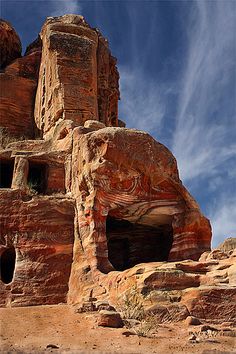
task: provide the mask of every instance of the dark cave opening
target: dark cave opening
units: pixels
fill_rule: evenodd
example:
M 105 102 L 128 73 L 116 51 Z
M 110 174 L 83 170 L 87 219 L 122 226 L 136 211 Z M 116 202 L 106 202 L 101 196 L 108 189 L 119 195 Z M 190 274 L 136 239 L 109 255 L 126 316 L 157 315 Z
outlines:
M 14 165 L 14 161 L 10 160 L 0 160 L 0 188 L 11 188 L 12 181 L 13 175 Z
M 6 284 L 12 283 L 11 282 L 13 278 L 15 268 L 16 256 L 15 248 L 14 247 L 10 247 L 3 251 L 3 252 L 0 259 L 1 271 L 1 280 Z
M 28 174 L 27 183 L 30 189 L 31 189 L 39 194 L 45 194 L 47 189 L 47 164 L 37 163 L 29 161 L 29 170 Z
M 132 267 L 137 264 L 143 263 L 163 261 L 167 261 L 173 240 L 173 230 L 171 224 L 164 224 L 156 226 L 152 226 L 133 223 L 123 219 L 119 219 L 109 216 L 108 215 L 106 225 L 106 230 L 108 249 L 108 258 L 110 262 L 116 270 L 121 271 Z

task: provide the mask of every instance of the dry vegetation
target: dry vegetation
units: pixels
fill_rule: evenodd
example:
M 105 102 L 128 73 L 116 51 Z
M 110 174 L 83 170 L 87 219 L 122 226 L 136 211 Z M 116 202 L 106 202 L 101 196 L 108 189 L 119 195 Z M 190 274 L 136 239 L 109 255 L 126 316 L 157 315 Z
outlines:
M 19 141 L 26 140 L 26 137 L 22 135 L 22 136 L 17 137 L 9 135 L 5 127 L 0 127 L 0 148 L 4 149 L 8 146 L 7 145 L 13 142 Z
M 120 311 L 126 327 L 132 331 L 139 336 L 143 337 L 147 337 L 156 336 L 157 332 L 158 325 L 156 317 L 153 313 L 145 313 L 144 302 L 148 298 L 141 295 L 136 286 L 133 286 L 132 288 L 125 292 L 119 303 L 119 311 Z

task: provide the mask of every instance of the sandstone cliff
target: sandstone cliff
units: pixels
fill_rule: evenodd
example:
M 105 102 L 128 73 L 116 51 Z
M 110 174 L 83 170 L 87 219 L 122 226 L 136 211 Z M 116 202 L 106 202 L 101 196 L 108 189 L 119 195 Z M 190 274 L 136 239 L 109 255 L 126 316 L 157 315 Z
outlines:
M 118 119 L 119 79 L 115 58 L 111 55 L 107 41 L 98 30 L 90 27 L 82 16 L 67 15 L 47 19 L 37 40 L 30 45 L 23 57 L 17 59 L 14 53 L 18 38 L 12 28 L 12 51 L 6 55 L 7 59 L 0 74 L 1 94 L 0 108 L 2 137 L 0 154 L 1 168 L 0 195 L 0 223 L 2 276 L 0 284 L 1 306 L 17 306 L 38 304 L 54 304 L 66 301 L 71 304 L 82 303 L 90 298 L 105 299 L 116 303 L 118 297 L 134 283 L 142 294 L 151 292 L 154 303 L 159 301 L 159 291 L 181 291 L 179 303 L 161 310 L 175 313 L 180 311 L 182 317 L 191 313 L 207 317 L 207 311 L 201 312 L 199 306 L 207 307 L 212 294 L 228 296 L 235 293 L 235 284 L 231 266 L 232 256 L 224 269 L 231 269 L 226 282 L 215 282 L 212 267 L 220 270 L 221 264 L 208 261 L 198 261 L 202 254 L 210 251 L 211 233 L 210 223 L 202 214 L 198 205 L 180 181 L 175 158 L 167 148 L 144 132 L 124 128 L 124 124 Z M 194 288 L 195 303 L 190 301 L 192 294 L 188 288 Z M 221 310 L 222 317 L 231 319 L 225 311 Z

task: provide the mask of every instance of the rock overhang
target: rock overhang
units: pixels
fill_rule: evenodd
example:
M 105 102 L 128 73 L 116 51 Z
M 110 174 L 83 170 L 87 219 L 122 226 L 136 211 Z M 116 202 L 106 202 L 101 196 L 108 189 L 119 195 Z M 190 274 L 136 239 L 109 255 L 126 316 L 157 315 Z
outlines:
M 92 269 L 107 273 L 113 269 L 109 261 L 108 242 L 106 232 L 106 224 L 108 216 L 114 219 L 117 224 L 119 220 L 125 220 L 133 225 L 146 226 L 158 229 L 173 232 L 173 243 L 168 260 L 191 258 L 197 259 L 204 249 L 209 249 L 208 243 L 211 237 L 211 233 L 208 220 L 203 217 L 197 204 L 186 190 L 179 179 L 177 165 L 175 158 L 167 148 L 154 140 L 151 136 L 144 132 L 125 128 L 108 127 L 93 131 L 88 131 L 76 127 L 73 136 L 73 147 L 72 174 L 77 176 L 76 183 L 72 184 L 72 194 L 77 197 L 77 204 L 80 211 L 79 219 L 82 238 L 90 258 L 90 264 Z M 197 223 L 193 226 L 188 224 L 193 218 L 193 214 Z M 201 226 L 204 230 L 204 237 L 200 230 Z M 192 238 L 189 247 L 187 239 Z M 198 244 L 202 244 L 200 250 Z

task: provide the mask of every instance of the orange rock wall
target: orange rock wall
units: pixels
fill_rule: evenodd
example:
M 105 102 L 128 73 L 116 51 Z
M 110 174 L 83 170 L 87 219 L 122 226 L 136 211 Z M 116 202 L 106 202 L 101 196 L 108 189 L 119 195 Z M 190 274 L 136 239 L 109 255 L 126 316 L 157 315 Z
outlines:
M 16 60 L 15 62 L 6 67 L 5 71 L 0 74 L 0 127 L 4 128 L 6 134 L 11 136 L 20 137 L 34 137 L 34 102 L 37 86 L 38 71 L 39 67 L 41 54 L 40 50 Z
M 13 77 L 3 73 L 0 77 L 0 85 L 5 88 L 2 92 L 0 99 L 1 119 L 1 127 L 5 128 L 8 134 L 20 137 L 26 136 L 31 137 L 33 133 L 32 117 L 33 113 L 33 107 L 32 103 L 34 98 L 34 94 L 36 89 L 36 82 L 22 77 Z M 12 84 L 14 87 L 14 92 L 12 89 Z
M 0 41 L 1 45 L 0 58 L 0 69 L 4 68 L 12 62 L 12 61 L 21 56 L 21 50 L 22 50 L 20 38 L 10 23 L 4 20 L 0 19 Z
M 116 58 L 112 57 L 109 50 L 107 40 L 102 37 L 101 34 L 98 34 L 97 62 L 98 70 L 98 104 L 99 120 L 107 126 L 118 126 L 118 110 L 119 88 L 119 74 L 116 65 Z
M 118 103 L 119 93 L 118 82 L 119 76 L 115 65 L 116 61 L 111 55 L 107 43 L 97 31 L 91 29 L 81 16 L 69 15 L 59 19 L 48 19 L 43 28 L 41 34 L 43 45 L 42 59 L 40 70 L 40 79 L 37 92 L 35 108 L 35 118 L 37 126 L 44 134 L 48 133 L 55 123 L 61 119 L 65 120 L 67 119 L 72 120 L 79 125 L 83 125 L 86 120 L 99 120 L 108 125 L 118 125 Z M 100 44 L 104 42 L 102 49 Z
M 0 306 L 22 306 L 46 304 L 53 304 L 66 301 L 67 292 L 72 260 L 72 253 L 74 237 L 74 212 L 73 201 L 66 199 L 62 199 L 40 196 L 32 198 L 19 191 L 6 190 L 6 191 L 1 190 L 0 194 L 0 237 L 1 241 L 0 250 L 1 255 L 8 247 L 14 247 L 16 254 L 16 263 L 13 281 L 9 284 L 0 283 Z
M 86 275 L 87 279 L 98 277 L 97 287 L 94 286 L 94 293 L 101 291 L 104 279 L 102 275 L 117 269 L 111 264 L 108 253 L 108 242 L 106 232 L 106 220 L 108 215 L 118 219 L 122 219 L 145 226 L 160 228 L 168 226 L 173 228 L 173 240 L 168 259 L 170 261 L 188 259 L 198 259 L 203 252 L 210 250 L 211 230 L 209 222 L 201 213 L 195 201 L 182 185 L 178 175 L 176 160 L 167 148 L 153 139 L 147 133 L 121 128 L 105 128 L 97 131 L 89 132 L 80 128 L 75 128 L 73 136 L 72 169 L 72 195 L 76 200 L 78 220 L 78 232 L 80 240 L 74 250 L 74 260 L 70 279 L 69 294 L 69 303 L 78 302 L 82 292 L 85 295 L 88 283 L 92 280 L 81 281 L 81 292 L 75 292 L 78 287 L 78 277 L 84 278 L 82 268 L 91 269 Z M 139 243 L 140 249 L 144 249 L 149 240 L 147 231 L 146 239 L 142 237 L 143 243 Z M 81 259 L 86 260 L 81 263 Z

